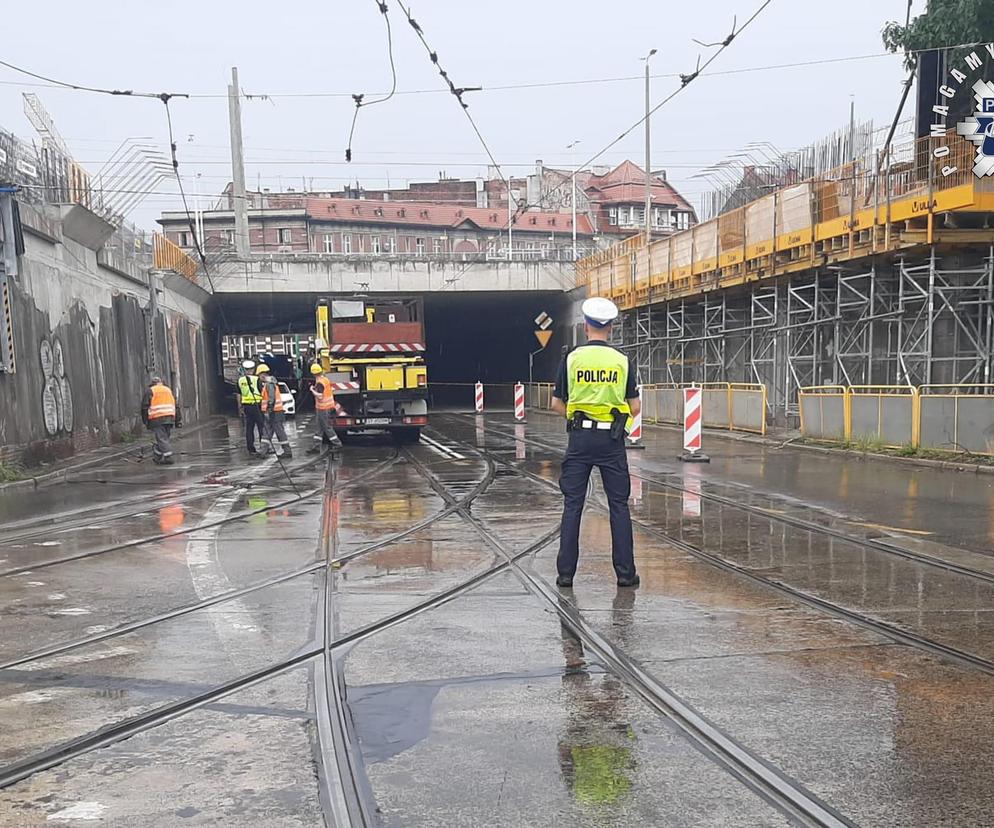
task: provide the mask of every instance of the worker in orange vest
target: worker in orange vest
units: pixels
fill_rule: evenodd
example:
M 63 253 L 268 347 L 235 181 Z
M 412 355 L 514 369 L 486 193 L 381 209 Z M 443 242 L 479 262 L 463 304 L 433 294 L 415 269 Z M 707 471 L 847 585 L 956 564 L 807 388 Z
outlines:
M 268 445 L 270 449 L 274 451 L 277 457 L 285 456 L 291 458 L 292 452 L 284 424 L 285 420 L 283 402 L 276 378 L 272 376 L 269 366 L 265 363 L 260 363 L 256 370 L 261 386 L 261 411 L 264 427 L 263 443 Z
M 322 442 L 330 443 L 333 451 L 340 451 L 342 444 L 333 427 L 334 414 L 337 408 L 331 382 L 325 375 L 321 365 L 315 362 L 310 369 L 315 381 L 310 391 L 314 395 L 316 414 L 315 421 L 316 425 L 314 434 L 315 446 L 306 452 L 313 455 L 319 451 Z
M 172 428 L 180 426 L 179 413 L 174 395 L 171 389 L 163 383 L 160 377 L 154 376 L 144 394 L 141 409 L 142 420 L 154 436 L 153 453 L 153 462 L 160 465 L 165 465 L 174 463 L 170 437 Z

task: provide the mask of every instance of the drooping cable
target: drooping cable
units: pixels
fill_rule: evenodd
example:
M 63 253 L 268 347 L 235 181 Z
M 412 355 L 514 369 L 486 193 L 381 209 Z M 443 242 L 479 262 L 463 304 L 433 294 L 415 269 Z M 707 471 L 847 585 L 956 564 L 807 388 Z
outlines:
M 397 75 L 393 47 L 392 30 L 387 3 L 380 0 L 373 0 L 382 15 L 385 24 L 387 36 L 388 55 L 392 79 L 390 91 L 375 99 L 368 101 L 364 101 L 365 93 L 353 93 L 352 97 L 355 104 L 345 155 L 346 162 L 352 162 L 352 148 L 359 112 L 362 107 L 368 107 L 386 102 L 396 94 L 397 88 Z

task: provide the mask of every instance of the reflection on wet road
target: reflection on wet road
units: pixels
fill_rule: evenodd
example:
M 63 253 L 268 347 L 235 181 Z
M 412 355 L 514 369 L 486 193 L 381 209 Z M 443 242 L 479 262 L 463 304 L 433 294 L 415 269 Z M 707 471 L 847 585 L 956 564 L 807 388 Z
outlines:
M 959 480 L 888 466 L 874 483 L 874 464 L 828 465 L 819 455 L 732 443 L 710 445 L 711 469 L 680 468 L 663 432 L 633 462 L 633 507 L 641 590 L 617 589 L 611 572 L 609 530 L 596 484 L 584 518 L 580 569 L 573 589 L 554 599 L 556 539 L 561 500 L 556 484 L 564 437 L 557 422 L 537 415 L 518 428 L 507 414 L 482 418 L 438 414 L 423 444 L 399 449 L 384 439 L 358 439 L 332 466 L 295 457 L 287 475 L 273 460 L 241 459 L 237 429 L 222 423 L 182 441 L 182 463 L 160 475 L 127 457 L 27 498 L 0 493 L 0 782 L 0 824 L 204 824 L 314 825 L 340 806 L 355 818 L 365 797 L 380 825 L 572 825 L 775 826 L 792 824 L 790 797 L 823 809 L 820 824 L 982 826 L 994 822 L 988 791 L 994 738 L 994 675 L 824 610 L 812 598 L 977 659 L 994 662 L 990 616 L 994 586 L 987 547 L 991 507 L 984 485 L 967 492 Z M 341 701 L 321 689 L 326 576 L 330 627 Z M 80 748 L 94 733 L 140 716 L 157 720 L 123 740 Z M 160 710 L 224 686 L 230 690 L 181 715 L 158 720 Z M 706 723 L 697 735 L 661 703 L 663 690 Z M 742 751 L 741 767 L 717 757 L 707 727 Z M 975 507 L 960 525 L 935 504 L 952 495 Z M 772 770 L 771 782 L 742 784 L 752 759 Z M 72 753 L 68 760 L 45 758 L 58 745 Z M 306 441 L 303 418 L 291 438 Z M 260 670 L 266 680 L 239 684 Z

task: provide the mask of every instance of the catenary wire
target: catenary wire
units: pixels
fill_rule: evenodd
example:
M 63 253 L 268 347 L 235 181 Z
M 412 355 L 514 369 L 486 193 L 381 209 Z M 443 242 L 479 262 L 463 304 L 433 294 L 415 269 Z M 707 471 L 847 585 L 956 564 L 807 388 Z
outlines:
M 387 36 L 388 56 L 392 80 L 391 88 L 389 92 L 370 101 L 364 101 L 365 94 L 353 94 L 353 99 L 355 103 L 355 107 L 345 152 L 345 162 L 352 162 L 352 148 L 356 126 L 360 109 L 384 103 L 390 100 L 395 94 L 397 90 L 397 76 L 393 45 L 392 30 L 387 3 L 380 0 L 372 0 L 382 15 L 385 24 Z

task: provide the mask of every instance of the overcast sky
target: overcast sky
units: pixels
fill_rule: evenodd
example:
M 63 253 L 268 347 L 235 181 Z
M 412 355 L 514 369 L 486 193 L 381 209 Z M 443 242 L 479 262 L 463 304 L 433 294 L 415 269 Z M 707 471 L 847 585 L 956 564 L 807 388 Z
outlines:
M 201 192 L 217 193 L 230 178 L 226 90 L 231 65 L 239 67 L 243 91 L 275 97 L 243 101 L 248 185 L 281 186 L 336 188 L 357 180 L 369 187 L 438 178 L 439 169 L 459 178 L 485 174 L 486 154 L 451 94 L 437 92 L 403 94 L 360 113 L 350 166 L 343 159 L 353 108 L 350 92 L 376 93 L 390 88 L 385 24 L 374 0 L 281 3 L 256 0 L 179 0 L 158 4 L 102 0 L 85 3 L 58 0 L 44 4 L 6 3 L 3 60 L 58 79 L 95 86 L 218 96 L 172 101 L 182 171 L 192 192 L 198 172 Z M 644 97 L 642 80 L 498 90 L 496 86 L 641 76 L 643 55 L 654 47 L 653 75 L 685 73 L 710 52 L 692 41 L 718 41 L 755 11 L 762 0 L 673 0 L 552 1 L 420 0 L 411 9 L 455 84 L 488 89 L 466 96 L 481 131 L 499 161 L 515 174 L 525 174 L 539 157 L 552 166 L 584 161 L 642 116 Z M 880 30 L 888 19 L 904 19 L 905 0 L 836 0 L 829 11 L 806 0 L 775 0 L 698 81 L 653 116 L 653 167 L 662 168 L 696 208 L 705 183 L 691 175 L 754 141 L 768 141 L 784 149 L 802 146 L 847 123 L 851 96 L 855 97 L 858 118 L 885 124 L 893 117 L 904 75 L 900 56 L 882 56 Z M 27 138 L 35 136 L 22 111 L 21 92 L 37 92 L 79 161 L 94 173 L 118 144 L 128 137 L 149 137 L 167 150 L 163 104 L 52 88 L 0 66 L 0 126 Z M 389 1 L 399 91 L 437 90 L 440 81 L 415 33 L 394 1 Z M 162 182 L 131 218 L 149 228 L 161 209 L 178 208 L 174 182 Z M 628 156 L 641 165 L 644 151 L 641 127 L 601 160 L 613 164 Z M 869 59 L 723 75 L 728 70 L 870 55 Z M 653 102 L 660 101 L 680 83 L 671 76 L 653 79 Z M 336 93 L 340 95 L 278 97 L 282 94 Z M 573 155 L 564 148 L 573 140 L 581 141 Z

